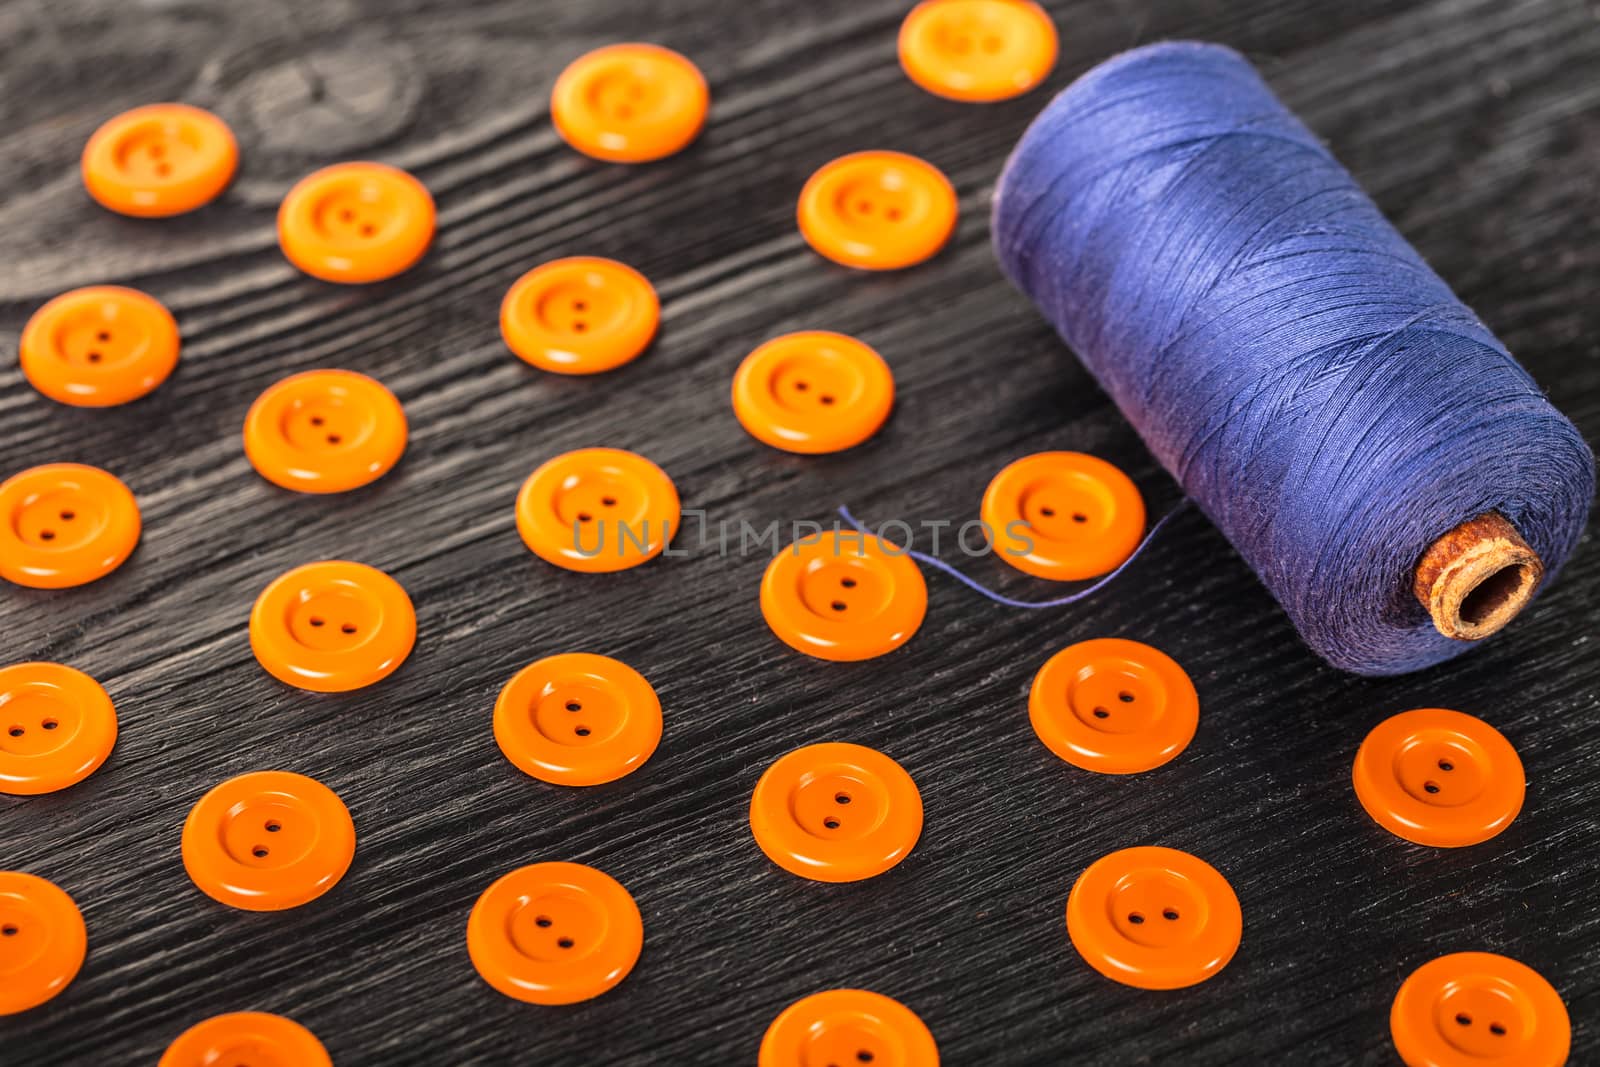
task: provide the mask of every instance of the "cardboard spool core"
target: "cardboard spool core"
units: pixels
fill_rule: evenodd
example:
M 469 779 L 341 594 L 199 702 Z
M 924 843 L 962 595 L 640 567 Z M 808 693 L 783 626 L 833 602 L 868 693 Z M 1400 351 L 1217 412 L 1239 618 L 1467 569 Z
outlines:
M 1488 512 L 1462 523 L 1437 539 L 1423 555 L 1415 570 L 1414 592 L 1442 636 L 1469 642 L 1482 639 L 1504 627 L 1529 603 L 1544 574 L 1543 562 L 1499 512 Z

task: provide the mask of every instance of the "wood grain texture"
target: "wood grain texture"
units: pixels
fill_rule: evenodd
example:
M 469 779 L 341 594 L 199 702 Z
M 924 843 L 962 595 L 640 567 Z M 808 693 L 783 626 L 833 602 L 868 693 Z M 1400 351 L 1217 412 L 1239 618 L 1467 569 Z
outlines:
M 123 731 L 110 761 L 85 783 L 51 797 L 0 800 L 0 866 L 52 878 L 81 904 L 91 937 L 85 970 L 48 1006 L 0 1021 L 4 1067 L 153 1063 L 168 1041 L 203 1016 L 241 1009 L 281 1012 L 306 1024 L 349 1064 L 751 1064 L 764 1027 L 789 1002 L 824 987 L 865 986 L 904 1001 L 930 1025 L 949 1064 L 1393 1064 L 1388 1005 L 1403 976 L 1434 955 L 1477 948 L 1514 955 L 1553 981 L 1574 1019 L 1574 1063 L 1600 1062 L 1600 656 L 1600 556 L 1590 535 L 1562 576 L 1511 628 L 1465 659 L 1403 679 L 1359 680 L 1317 662 L 1217 531 L 1188 513 L 1105 595 L 1054 613 L 1009 612 L 933 575 L 928 623 L 902 651 L 861 665 L 830 665 L 789 653 L 762 625 L 755 593 L 765 562 L 679 539 L 690 555 L 607 577 L 562 573 L 528 554 L 513 529 L 513 494 L 535 464 L 574 446 L 617 445 L 651 456 L 713 521 L 827 520 L 841 502 L 869 519 L 970 519 L 989 476 L 1017 455 L 1053 447 L 1094 451 L 1130 472 L 1159 516 L 1179 497 L 1125 422 L 991 260 L 985 215 L 1001 160 L 1048 92 L 988 108 L 939 101 L 909 84 L 893 58 L 903 0 L 263 0 L 259 2 L 11 0 L 0 16 L 0 475 L 57 459 L 104 465 L 138 494 L 147 531 L 131 561 L 103 582 L 59 594 L 0 588 L 3 661 L 61 659 L 99 678 L 117 703 Z M 1216 39 L 1244 50 L 1593 441 L 1600 433 L 1599 6 L 1586 0 L 1048 0 L 1064 45 L 1050 91 L 1120 48 L 1170 35 Z M 647 942 L 639 968 L 612 994 L 568 1009 L 540 1009 L 505 999 L 475 977 L 463 946 L 466 913 L 480 891 L 505 870 L 547 858 L 593 863 L 627 885 L 643 909 Z M 1141 842 L 1196 851 L 1230 877 L 1246 912 L 1243 948 L 1220 977 L 1188 991 L 1152 995 L 1101 980 L 1070 949 L 1062 916 L 1069 884 L 1098 855 Z M 189 806 L 222 778 L 269 767 L 315 775 L 346 799 L 361 835 L 353 869 L 331 894 L 290 912 L 251 915 L 212 904 L 184 876 L 177 839 Z M 855 740 L 892 754 L 920 784 L 928 815 L 922 842 L 892 873 L 853 886 L 808 884 L 769 864 L 750 840 L 745 811 L 756 777 L 782 752 L 818 740 Z M 1353 799 L 1349 764 L 1364 732 L 1394 711 L 1436 704 L 1485 716 L 1518 746 L 1530 779 L 1527 809 L 1493 842 L 1455 852 L 1412 847 L 1375 826 Z M 1150 775 L 1087 775 L 1052 757 L 1027 727 L 1026 688 L 1041 661 L 1070 641 L 1113 634 L 1153 642 L 1189 668 L 1202 696 L 1201 730 L 1183 757 Z M 524 777 L 498 754 L 489 727 L 494 694 L 527 661 L 569 649 L 618 655 L 655 683 L 666 710 L 662 747 L 641 771 L 603 788 L 559 789 Z M 245 624 L 255 594 L 293 564 L 353 557 L 394 574 L 418 605 L 420 643 L 397 674 L 366 691 L 322 697 L 278 685 L 251 658 Z M 245 408 L 274 379 L 320 365 L 372 373 L 405 403 L 413 435 L 399 468 L 371 487 L 328 500 L 279 492 L 248 468 L 238 439 Z M 727 404 L 732 369 L 762 339 L 805 326 L 854 333 L 883 352 L 898 376 L 898 410 L 876 439 L 842 456 L 790 458 L 746 437 Z M 412 168 L 437 195 L 442 229 L 426 261 L 398 280 L 352 291 L 299 276 L 275 250 L 275 202 L 301 173 L 355 155 Z M 68 410 L 35 394 L 15 367 L 16 335 L 39 302 L 70 286 L 109 281 L 144 287 L 176 311 L 186 340 L 178 374 L 148 398 L 119 410 Z M 629 37 L 666 43 L 696 58 L 714 87 L 711 125 L 682 156 L 635 169 L 589 163 L 557 141 L 544 103 L 555 72 L 587 48 Z M 880 278 L 835 268 L 807 250 L 792 223 L 800 183 L 829 157 L 878 146 L 924 155 L 953 178 L 963 215 L 952 246 L 924 267 Z M 665 305 L 661 338 L 636 364 L 593 380 L 541 375 L 508 355 L 495 328 L 498 300 L 516 275 L 547 258 L 582 253 L 623 258 L 655 281 Z M 239 131 L 244 165 L 234 188 L 202 213 L 159 223 L 113 217 L 81 193 L 75 159 L 92 127 L 121 108 L 168 97 L 217 108 Z M 968 560 L 969 572 L 1018 597 L 1048 592 L 996 560 Z

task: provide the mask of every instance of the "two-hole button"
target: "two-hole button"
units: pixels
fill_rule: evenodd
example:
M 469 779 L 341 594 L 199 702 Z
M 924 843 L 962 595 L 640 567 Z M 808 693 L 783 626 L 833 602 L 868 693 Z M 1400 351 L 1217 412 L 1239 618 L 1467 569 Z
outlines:
M 786 754 L 766 769 L 752 793 L 749 822 L 757 844 L 773 862 L 791 873 L 822 882 L 849 882 L 871 877 L 892 868 L 908 855 L 923 830 L 923 808 L 919 791 L 908 773 L 890 757 L 864 746 L 846 743 L 813 744 Z
M 117 720 L 113 705 L 105 690 L 87 674 L 61 664 L 39 662 L 19 664 L 0 669 L 0 794 L 37 795 L 60 790 L 81 781 L 101 766 L 112 750 L 117 736 Z
M 15 1014 L 35 1007 L 60 994 L 79 972 L 86 954 L 87 932 L 81 913 L 70 896 L 53 883 L 37 876 L 15 871 L 0 871 L 0 1016 Z
M 138 505 L 126 485 L 104 470 L 84 465 L 63 463 L 31 467 L 0 484 L 0 577 L 21 585 L 37 588 L 66 588 L 85 584 L 111 573 L 131 555 L 139 539 L 141 523 Z
M 264 669 L 286 684 L 317 692 L 342 692 L 370 685 L 389 675 L 407 658 L 416 640 L 415 608 L 402 587 L 392 577 L 370 566 L 346 561 L 323 561 L 297 567 L 271 582 L 258 597 L 250 615 L 249 632 L 252 650 Z
M 403 454 L 407 439 L 407 423 L 401 404 L 388 389 L 370 377 L 350 371 L 320 370 L 300 373 L 275 383 L 259 396 L 247 413 L 242 436 L 247 457 L 259 474 L 283 488 L 308 493 L 335 493 L 366 485 L 390 470 Z
M 432 197 L 420 181 L 405 171 L 376 162 L 349 162 L 329 166 L 300 180 L 283 199 L 277 219 L 280 248 L 292 264 L 308 274 L 333 283 L 371 283 L 400 274 L 418 261 L 430 245 L 435 232 L 436 210 Z
M 888 365 L 875 350 L 855 338 L 827 331 L 804 331 L 776 337 L 750 352 L 733 377 L 732 397 L 735 414 L 748 433 L 767 444 L 790 452 L 812 454 L 835 452 L 857 445 L 872 436 L 888 418 L 894 401 L 894 380 Z
M 467 923 L 467 943 L 470 959 L 481 977 L 500 993 L 525 1002 L 547 1005 L 569 1004 L 596 997 L 617 985 L 632 970 L 642 952 L 643 926 L 638 906 L 624 887 L 602 871 L 575 863 L 547 862 L 527 866 L 508 873 L 489 886 L 474 905 Z
M 249 911 L 275 911 L 302 905 L 326 893 L 340 880 L 352 862 L 356 841 L 354 824 L 345 805 L 331 789 L 314 779 L 288 771 L 263 771 L 241 775 L 217 785 L 192 808 L 183 828 L 181 853 L 186 870 L 197 887 L 220 903 Z
M 114 286 L 93 286 L 70 291 L 47 302 L 28 320 L 19 342 L 20 366 L 31 384 L 42 394 L 61 403 L 85 407 L 115 406 L 143 397 L 168 378 L 178 362 L 180 343 L 178 325 L 169 311 L 155 299 L 137 290 Z
M 1069 936 L 1078 953 L 1099 973 L 1123 984 L 1148 989 L 1173 989 L 1197 984 L 1220 971 L 1233 957 L 1242 937 L 1242 914 L 1236 895 L 1225 878 L 1210 865 L 1190 854 L 1164 847 L 1144 846 L 1115 851 L 1091 864 L 1073 885 L 1065 911 Z
M 975 102 L 995 101 L 1018 96 L 1037 86 L 1049 73 L 1057 59 L 1058 43 L 1055 27 L 1048 14 L 1031 0 L 924 0 L 907 15 L 901 27 L 897 46 L 901 65 L 913 82 L 932 93 L 955 100 Z
M 936 1043 L 926 1024 L 911 1009 L 891 998 L 868 990 L 836 989 L 812 994 L 790 1005 L 776 1017 L 764 1035 L 758 1054 L 758 1067 L 935 1067 L 940 1061 Z
M 1146 517 L 1143 500 L 1133 482 L 1113 465 L 1090 455 L 1073 452 L 1044 452 L 1024 457 L 1003 468 L 988 485 L 981 502 L 980 516 L 999 558 L 1027 574 L 1056 581 L 1078 580 L 1106 574 L 1128 559 L 1139 543 Z
M 85 146 L 81 162 L 82 179 L 90 195 L 104 207 L 125 215 L 147 217 L 175 216 L 196 209 L 216 198 L 226 187 L 236 171 L 238 155 L 237 144 L 227 124 L 211 113 L 191 106 L 171 103 L 143 106 L 115 116 L 96 130 Z
M 956 193 L 947 178 L 936 168 L 921 159 L 898 152 L 870 151 L 847 155 L 826 164 L 810 177 L 801 191 L 796 215 L 803 238 L 821 255 L 846 266 L 871 270 L 899 269 L 922 262 L 943 248 L 954 229 L 958 211 Z
M 1449 709 L 1427 708 L 1403 712 L 1384 721 L 1370 732 L 1357 752 L 1352 771 L 1355 792 L 1364 810 L 1383 827 L 1406 840 L 1425 845 L 1455 847 L 1483 842 L 1503 831 L 1521 810 L 1525 793 L 1524 768 L 1513 746 L 1498 730 L 1477 718 Z
M 637 566 L 660 554 L 676 532 L 681 516 L 680 498 L 669 476 L 651 461 L 623 449 L 595 448 L 567 452 L 544 463 L 529 476 L 518 493 L 515 519 L 521 539 L 536 556 L 565 569 L 583 572 L 613 572 Z
M 593 158 L 611 162 L 634 163 L 664 158 L 681 150 L 693 141 L 704 125 L 709 107 L 709 92 L 703 75 L 689 59 L 671 50 L 654 45 L 629 43 L 606 46 L 578 58 L 559 75 L 551 93 L 551 116 L 557 132 L 571 147 Z
M 761 613 L 774 633 L 789 646 L 810 656 L 835 661 L 856 661 L 884 655 L 907 642 L 924 621 L 927 605 L 926 583 L 916 564 L 904 553 L 889 550 L 878 538 L 834 531 L 798 540 L 778 553 L 765 570 L 760 590 Z
M 658 295 L 641 273 L 613 260 L 596 257 L 569 257 L 537 266 L 513 284 L 502 302 L 500 317 L 501 333 L 509 348 L 522 360 L 543 370 L 565 374 L 589 374 L 612 370 L 633 360 L 647 348 L 657 331 L 660 316 Z
M 210 1017 L 186 1030 L 166 1050 L 156 1067 L 315 1067 L 333 1067 L 327 1050 L 309 1029 L 286 1017 L 260 1012 L 237 1012 Z
M 502 689 L 497 702 L 492 723 L 497 744 L 510 762 L 534 778 L 560 785 L 595 785 L 619 779 L 647 761 L 661 739 L 663 724 L 660 702 L 653 688 L 637 671 L 615 659 L 587 653 L 565 653 L 539 660 L 517 673 Z
M 1117 774 L 1147 771 L 1170 761 L 1188 745 L 1197 729 L 1199 704 L 1196 688 L 1182 667 L 1158 649 L 1125 639 L 1096 639 L 1075 644 L 1053 655 L 1036 674 L 1029 696 L 1029 718 L 1036 735 L 1057 757 L 1086 770 Z
M 1550 983 L 1531 968 L 1507 957 L 1481 952 L 1463 952 L 1436 958 L 1417 969 L 1403 982 L 1391 1006 L 1390 1027 L 1395 1047 L 1407 1067 L 1559 1067 L 1567 1062 L 1571 1043 L 1571 1023 L 1565 1004 Z

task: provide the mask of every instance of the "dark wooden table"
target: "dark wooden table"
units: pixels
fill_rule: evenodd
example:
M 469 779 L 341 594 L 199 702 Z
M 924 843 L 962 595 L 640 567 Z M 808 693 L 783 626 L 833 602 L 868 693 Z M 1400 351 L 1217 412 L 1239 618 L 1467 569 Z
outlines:
M 1596 642 L 1600 557 L 1591 536 L 1556 585 L 1506 633 L 1456 663 L 1405 678 L 1362 681 L 1317 662 L 1222 536 L 1187 513 L 1112 589 L 1077 607 L 1035 614 L 999 608 L 932 574 L 928 621 L 906 648 L 880 660 L 837 666 L 790 653 L 762 625 L 756 591 L 766 561 L 679 539 L 690 555 L 607 577 L 561 572 L 530 555 L 514 532 L 513 495 L 534 465 L 575 446 L 620 446 L 649 455 L 714 522 L 826 521 L 841 502 L 872 519 L 969 519 L 990 476 L 1011 458 L 1050 447 L 1091 451 L 1130 471 L 1158 516 L 1180 495 L 1081 367 L 994 267 L 987 204 L 1004 154 L 1049 92 L 991 107 L 942 102 L 911 85 L 894 61 L 901 0 L 483 0 L 175 0 L 159 3 L 14 0 L 0 10 L 0 476 L 46 460 L 104 465 L 137 493 L 147 528 L 132 560 L 104 581 L 59 594 L 0 588 L 1 660 L 60 659 L 95 675 L 114 696 L 123 730 L 108 764 L 84 783 L 50 797 L 0 799 L 0 865 L 53 879 L 82 906 L 91 948 L 78 980 L 45 1007 L 0 1020 L 0 1064 L 150 1064 L 179 1031 L 213 1013 L 257 1008 L 301 1020 L 348 1064 L 748 1064 L 775 1013 L 813 990 L 856 985 L 894 996 L 922 1015 L 950 1064 L 1393 1064 L 1386 1015 L 1402 977 L 1434 955 L 1473 948 L 1511 954 L 1551 979 L 1572 1012 L 1574 1063 L 1600 1063 L 1600 643 Z M 1050 91 L 1124 46 L 1177 35 L 1221 40 L 1248 54 L 1592 440 L 1600 433 L 1600 6 L 1585 0 L 1054 0 L 1063 49 Z M 596 864 L 630 888 L 645 915 L 646 949 L 633 975 L 601 999 L 557 1010 L 507 1000 L 477 978 L 464 951 L 465 916 L 482 888 L 512 867 L 553 858 Z M 1228 875 L 1245 908 L 1243 947 L 1219 977 L 1182 993 L 1144 993 L 1100 979 L 1071 949 L 1062 916 L 1071 881 L 1104 852 L 1145 842 L 1193 850 Z M 317 776 L 348 802 L 360 835 L 354 867 L 333 891 L 307 907 L 263 915 L 226 909 L 196 891 L 179 862 L 179 829 L 192 803 L 223 778 L 268 767 Z M 915 852 L 887 875 L 844 887 L 803 882 L 767 862 L 749 836 L 746 805 L 757 776 L 781 753 L 817 740 L 855 740 L 892 754 L 919 782 L 928 818 Z M 1367 729 L 1397 710 L 1433 704 L 1484 716 L 1516 744 L 1529 772 L 1527 808 L 1500 838 L 1456 852 L 1406 845 L 1364 816 L 1350 790 L 1350 760 Z M 1199 735 L 1175 763 L 1127 779 L 1084 773 L 1049 755 L 1027 725 L 1026 690 L 1039 663 L 1068 642 L 1112 634 L 1153 642 L 1187 666 L 1203 698 Z M 617 655 L 654 682 L 666 707 L 665 741 L 642 770 L 610 786 L 564 790 L 521 775 L 496 750 L 489 717 L 499 686 L 533 658 L 574 649 Z M 275 574 L 319 558 L 355 558 L 393 573 L 415 598 L 421 635 L 412 658 L 387 682 L 339 697 L 278 685 L 251 657 L 245 630 L 251 600 Z M 261 389 L 290 372 L 329 365 L 372 373 L 400 395 L 413 433 L 401 466 L 373 486 L 332 499 L 286 494 L 253 474 L 239 446 L 243 412 Z M 762 339 L 806 326 L 855 333 L 884 353 L 898 378 L 898 410 L 872 442 L 842 455 L 799 459 L 756 444 L 734 421 L 727 394 L 736 363 Z M 297 274 L 275 249 L 273 210 L 291 180 L 326 162 L 377 157 L 418 173 L 441 207 L 437 245 L 418 269 L 383 285 L 341 289 Z M 91 281 L 141 286 L 174 308 L 186 339 L 179 372 L 149 398 L 117 410 L 66 409 L 33 392 L 14 365 L 17 332 L 40 301 Z M 883 146 L 923 155 L 951 175 L 963 215 L 949 250 L 916 270 L 871 277 L 832 266 L 805 247 L 792 221 L 797 190 L 811 170 L 842 152 Z M 545 107 L 554 73 L 583 50 L 622 38 L 659 41 L 695 57 L 714 87 L 710 127 L 683 155 L 643 168 L 596 165 L 557 140 Z M 540 374 L 510 356 L 497 334 L 497 304 L 514 277 L 542 260 L 582 252 L 622 258 L 655 281 L 665 305 L 660 340 L 632 366 L 592 380 Z M 165 98 L 215 107 L 239 132 L 243 170 L 220 202 L 180 220 L 137 222 L 99 210 L 79 187 L 76 158 L 91 129 L 118 109 Z M 992 558 L 961 565 L 1015 597 L 1053 592 Z

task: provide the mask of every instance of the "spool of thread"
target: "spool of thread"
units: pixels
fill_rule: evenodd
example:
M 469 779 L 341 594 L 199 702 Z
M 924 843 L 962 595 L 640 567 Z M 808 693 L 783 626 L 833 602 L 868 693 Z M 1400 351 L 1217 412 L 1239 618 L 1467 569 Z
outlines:
M 1488 330 L 1397 232 L 1325 146 L 1283 106 L 1246 60 L 1226 47 L 1166 42 L 1133 50 L 1093 68 L 1055 98 L 1027 130 L 1000 176 L 992 230 L 1000 265 L 1071 345 L 1163 464 L 1257 572 L 1311 648 L 1335 666 L 1368 676 L 1403 673 L 1449 660 L 1510 621 L 1564 564 L 1579 538 L 1594 491 L 1594 458 L 1581 436 Z

